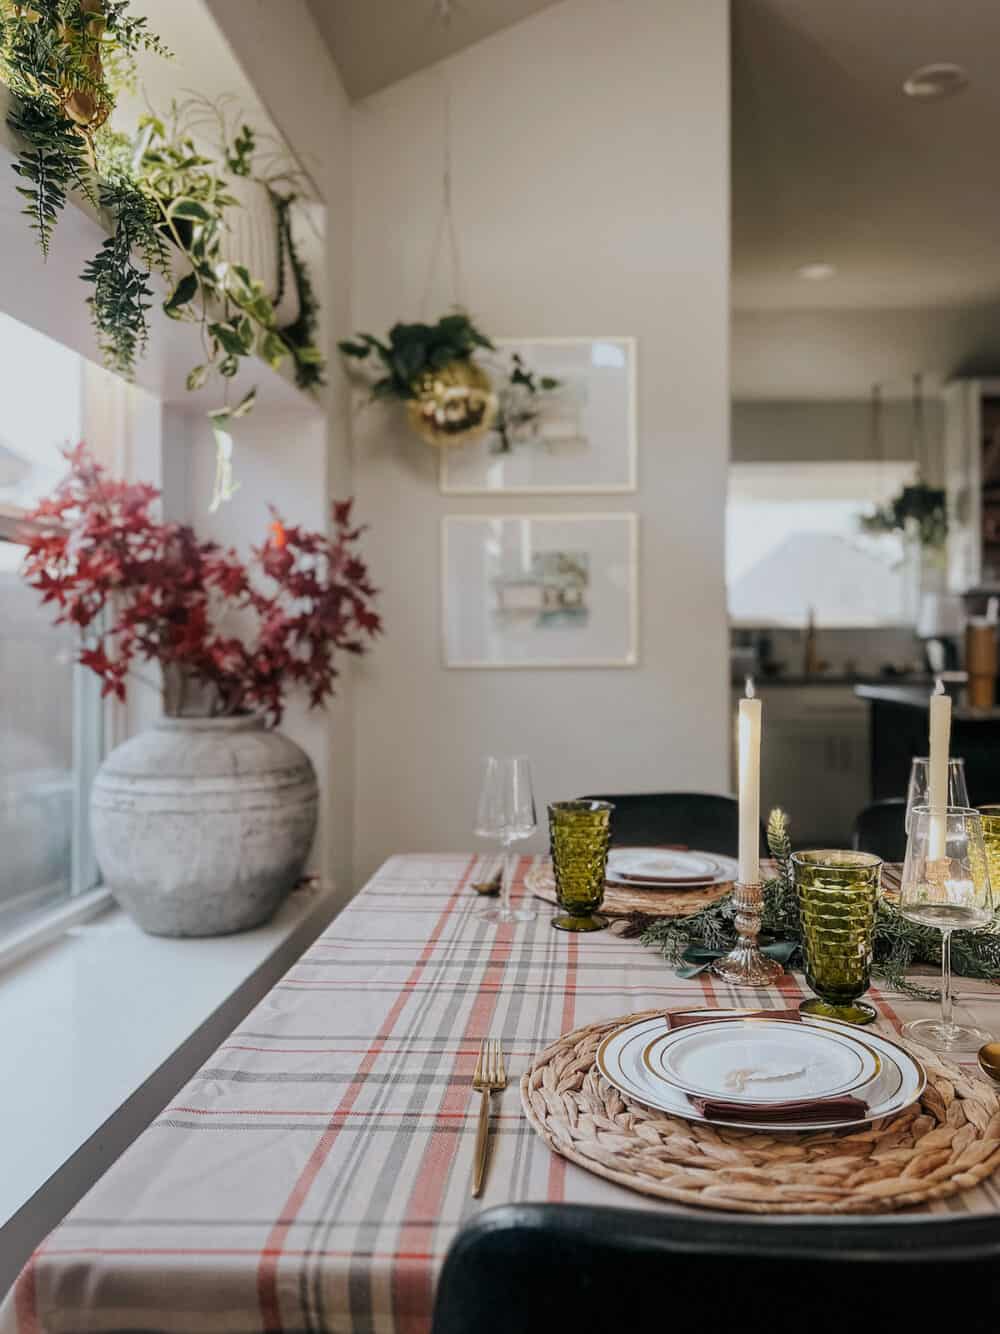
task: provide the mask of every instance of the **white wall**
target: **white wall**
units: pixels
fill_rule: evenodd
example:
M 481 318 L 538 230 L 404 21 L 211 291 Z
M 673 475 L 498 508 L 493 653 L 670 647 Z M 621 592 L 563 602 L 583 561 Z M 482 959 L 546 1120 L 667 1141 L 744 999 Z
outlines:
M 326 419 L 282 413 L 274 417 L 259 409 L 238 426 L 236 468 L 242 488 L 234 502 L 209 519 L 204 512 L 211 484 L 212 448 L 201 418 L 193 424 L 193 518 L 200 530 L 244 548 L 260 539 L 266 524 L 265 504 L 272 500 L 295 522 L 322 528 L 328 520 L 331 497 L 347 497 L 353 490 L 348 431 L 348 392 L 338 369 L 335 342 L 349 331 L 351 150 L 349 104 L 334 63 L 303 0 L 206 0 L 206 7 L 220 27 L 266 109 L 310 175 L 326 205 L 324 275 L 315 274 L 322 293 L 323 341 L 330 365 L 330 385 L 322 396 Z M 325 799 L 313 864 L 347 893 L 353 888 L 354 723 L 351 662 L 344 661 L 336 702 L 323 713 L 308 713 L 300 699 L 291 706 L 283 726 L 314 758 Z
M 469 846 L 480 757 L 488 749 L 523 750 L 533 757 L 539 803 L 592 790 L 725 789 L 728 723 L 723 531 L 728 405 L 728 5 L 722 0 L 567 0 L 448 61 L 453 93 L 455 201 L 470 310 L 494 336 L 632 334 L 639 338 L 640 491 L 633 496 L 448 500 L 438 494 L 433 452 L 407 434 L 396 415 L 370 409 L 357 419 L 354 472 L 377 582 L 382 586 L 386 637 L 357 673 L 356 873 L 363 879 L 389 852 Z M 640 512 L 641 662 L 636 670 L 445 671 L 440 650 L 439 523 L 445 513 L 612 510 Z M 439 208 L 444 76 L 440 67 L 420 73 L 357 105 L 353 111 L 354 219 L 353 326 L 380 332 L 398 318 L 416 318 Z M 442 314 L 454 297 L 441 275 L 428 316 Z

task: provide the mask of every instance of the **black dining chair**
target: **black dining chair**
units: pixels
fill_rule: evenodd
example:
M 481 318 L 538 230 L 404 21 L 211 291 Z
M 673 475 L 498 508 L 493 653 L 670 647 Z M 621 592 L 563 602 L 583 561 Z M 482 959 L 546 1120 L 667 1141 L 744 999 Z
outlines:
M 619 846 L 650 845 L 682 845 L 704 851 L 736 857 L 738 850 L 739 812 L 737 798 L 727 795 L 681 792 L 616 794 L 587 795 L 583 800 L 607 800 L 616 806 L 611 819 L 611 844 Z M 767 852 L 762 828 L 761 853 Z
M 888 798 L 871 803 L 861 810 L 856 817 L 852 838 L 852 847 L 857 850 L 875 854 L 885 861 L 898 863 L 904 861 L 906 844 L 905 821 L 906 801 L 902 798 Z
M 929 1311 L 958 1299 L 963 1334 L 995 1334 L 1000 1286 L 1000 1219 L 996 1215 L 892 1218 L 858 1221 L 823 1218 L 746 1218 L 547 1204 L 522 1204 L 488 1209 L 461 1231 L 449 1251 L 438 1285 L 432 1334 L 547 1334 L 557 1331 L 587 1334 L 662 1334 L 665 1329 L 689 1332 L 733 1327 L 746 1334 L 844 1334 L 845 1328 L 902 1329 L 926 1324 Z

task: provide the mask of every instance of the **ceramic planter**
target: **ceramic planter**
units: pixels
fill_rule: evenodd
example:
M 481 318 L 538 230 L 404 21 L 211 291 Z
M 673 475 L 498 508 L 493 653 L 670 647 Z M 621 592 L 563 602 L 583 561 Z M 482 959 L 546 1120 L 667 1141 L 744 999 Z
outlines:
M 302 874 L 317 826 L 318 794 L 315 773 L 306 753 L 281 733 L 267 728 L 260 717 L 166 719 L 115 749 L 102 764 L 92 789 L 91 814 L 95 850 L 104 881 L 119 903 L 148 933 L 173 936 L 210 936 L 249 929 L 268 920 Z

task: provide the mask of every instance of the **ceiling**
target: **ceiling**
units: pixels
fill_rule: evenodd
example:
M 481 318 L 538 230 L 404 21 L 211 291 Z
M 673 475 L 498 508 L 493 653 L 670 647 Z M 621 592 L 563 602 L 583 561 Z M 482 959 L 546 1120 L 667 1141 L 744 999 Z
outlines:
M 356 99 L 369 95 L 551 5 L 557 0 L 306 0 L 328 44 L 349 95 Z
M 995 130 L 1000 121 L 1000 82 L 995 71 L 1000 42 L 1000 4 L 987 0 L 733 0 L 733 301 L 743 310 L 963 305 L 1000 296 L 1000 159 Z M 956 62 L 968 70 L 970 86 L 952 99 L 924 103 L 901 94 L 901 83 L 917 66 L 940 61 Z M 835 278 L 811 283 L 795 276 L 797 266 L 818 260 L 837 266 Z

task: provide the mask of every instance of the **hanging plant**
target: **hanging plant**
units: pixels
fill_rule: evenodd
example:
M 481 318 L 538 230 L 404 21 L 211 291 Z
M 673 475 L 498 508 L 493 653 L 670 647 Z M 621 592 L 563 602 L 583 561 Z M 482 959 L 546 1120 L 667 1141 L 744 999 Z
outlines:
M 30 3 L 0 0 L 0 78 L 14 95 L 7 122 L 24 143 L 13 168 L 23 182 L 17 190 L 27 200 L 23 210 L 45 256 L 69 189 L 78 188 L 96 205 L 100 195 L 94 178 L 93 136 L 115 107 L 115 91 L 107 71 L 113 70 L 116 82 L 128 77 L 136 54 L 143 49 L 168 54 L 159 39 L 148 29 L 146 19 L 129 15 L 129 0 L 34 0 Z
M 440 318 L 435 325 L 397 323 L 390 329 L 385 342 L 368 333 L 338 343 L 342 355 L 364 365 L 373 399 L 395 399 L 406 403 L 411 427 L 430 445 L 453 445 L 481 437 L 493 426 L 499 405 L 490 377 L 471 357 L 477 349 L 494 350 L 492 342 L 474 326 L 468 315 L 460 311 Z
M 410 425 L 427 443 L 441 447 L 476 441 L 495 428 L 503 449 L 510 449 L 514 430 L 537 418 L 537 411 L 526 404 L 541 392 L 558 386 L 558 380 L 536 376 L 516 353 L 499 391 L 488 371 L 473 358 L 478 351 L 496 352 L 495 346 L 461 310 L 440 319 L 435 325 L 398 323 L 391 328 L 385 341 L 364 333 L 338 344 L 341 353 L 358 367 L 375 400 L 393 399 L 406 403 Z
M 860 530 L 873 535 L 892 534 L 916 536 L 922 548 L 942 551 L 948 536 L 947 500 L 945 489 L 928 486 L 921 476 L 922 462 L 927 456 L 924 422 L 924 376 L 917 372 L 912 379 L 911 413 L 912 417 L 912 448 L 917 467 L 917 481 L 904 486 L 895 497 L 869 514 L 859 517 Z M 876 383 L 871 390 L 871 453 L 875 459 L 884 459 L 882 427 L 882 386 Z
M 246 265 L 226 258 L 230 211 L 241 206 L 231 190 L 231 177 L 250 177 L 257 140 L 252 128 L 244 124 L 230 133 L 223 113 L 217 105 L 196 97 L 173 107 L 166 119 L 152 114 L 142 117 L 137 139 L 130 145 L 119 136 L 103 134 L 98 139 L 99 160 L 109 176 L 116 177 L 120 188 L 145 201 L 154 234 L 167 244 L 173 287 L 163 307 L 167 316 L 199 325 L 204 358 L 188 375 L 188 388 L 201 389 L 214 374 L 226 381 L 237 374 L 242 358 L 258 356 L 275 368 L 291 356 L 300 382 L 311 387 L 323 382 L 323 357 L 315 345 L 303 339 L 295 343 L 278 328 L 272 298 Z M 199 133 L 208 119 L 217 127 L 219 138 L 210 155 Z M 315 301 L 310 332 L 315 328 Z
M 915 534 L 923 548 L 940 548 L 945 544 L 948 533 L 948 521 L 945 489 L 931 487 L 919 479 L 916 483 L 903 487 L 898 495 L 884 505 L 876 508 L 872 514 L 861 516 L 860 523 L 862 530 L 873 535 L 892 533 L 903 535 Z
M 48 255 L 56 222 L 72 188 L 106 211 L 111 231 L 80 277 L 92 288 L 88 301 L 103 358 L 111 369 L 130 378 L 149 338 L 148 313 L 153 303 L 152 272 L 160 272 L 172 287 L 162 307 L 169 317 L 198 324 L 204 356 L 186 378 L 189 390 L 199 389 L 217 375 L 225 387 L 245 357 L 260 356 L 274 368 L 291 357 L 299 386 L 312 389 L 324 382 L 324 358 L 315 343 L 319 309 L 307 267 L 293 239 L 289 213 L 304 184 L 281 147 L 277 150 L 234 114 L 231 98 L 214 103 L 198 96 L 172 108 L 169 117 L 144 116 L 134 142 L 106 126 L 119 87 L 134 75 L 134 55 L 142 49 L 168 54 L 142 18 L 129 16 L 129 0 L 37 0 L 31 5 L 0 0 L 0 77 L 14 93 L 7 122 L 24 143 L 15 165 L 26 215 L 44 256 Z M 229 211 L 240 207 L 232 183 L 250 177 L 271 197 L 281 196 L 281 217 L 273 239 L 280 261 L 287 253 L 298 297 L 298 315 L 286 331 L 279 327 L 271 296 L 249 269 L 229 252 Z M 227 401 L 211 415 L 219 459 L 213 508 L 232 494 L 230 425 L 253 406 L 253 390 L 233 408 Z

